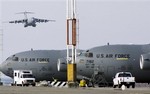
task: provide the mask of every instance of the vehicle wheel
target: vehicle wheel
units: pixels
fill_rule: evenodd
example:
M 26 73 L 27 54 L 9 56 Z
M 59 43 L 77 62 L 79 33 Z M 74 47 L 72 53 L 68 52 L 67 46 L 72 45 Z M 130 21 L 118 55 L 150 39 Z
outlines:
M 121 88 L 122 84 L 119 84 L 118 87 Z
M 32 86 L 35 86 L 35 84 L 32 84 Z
M 117 85 L 113 85 L 113 88 L 116 88 Z
M 127 85 L 127 88 L 130 88 L 130 85 Z
M 132 84 L 132 88 L 135 88 L 135 84 Z

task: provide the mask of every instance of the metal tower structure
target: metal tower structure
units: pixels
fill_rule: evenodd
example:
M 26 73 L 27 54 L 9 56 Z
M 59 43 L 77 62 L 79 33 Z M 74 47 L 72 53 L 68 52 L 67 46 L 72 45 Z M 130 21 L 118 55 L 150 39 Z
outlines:
M 76 66 L 75 62 L 76 58 L 76 12 L 75 8 L 76 4 L 75 0 L 67 0 L 67 74 L 68 86 L 71 87 L 75 87 L 76 85 Z

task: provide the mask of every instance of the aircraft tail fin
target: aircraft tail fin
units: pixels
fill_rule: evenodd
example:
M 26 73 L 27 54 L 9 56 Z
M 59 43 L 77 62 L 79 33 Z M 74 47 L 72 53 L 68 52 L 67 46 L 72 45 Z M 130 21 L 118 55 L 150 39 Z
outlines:
M 35 14 L 33 12 L 29 12 L 25 11 L 26 12 L 20 12 L 15 14 L 24 14 L 26 20 L 27 18 L 27 14 Z
M 34 12 L 30 12 L 24 11 L 26 12 L 21 12 L 15 14 L 34 14 Z

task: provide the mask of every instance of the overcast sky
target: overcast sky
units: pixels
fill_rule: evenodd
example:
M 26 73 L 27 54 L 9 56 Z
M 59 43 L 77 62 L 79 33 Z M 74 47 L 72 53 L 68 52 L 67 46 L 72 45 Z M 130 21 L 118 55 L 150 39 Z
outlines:
M 97 46 L 106 45 L 108 41 L 111 44 L 146 44 L 150 43 L 150 0 L 77 0 L 77 19 L 79 19 L 79 49 L 88 49 Z M 62 49 L 66 49 L 66 0 L 1 0 L 1 13 L 0 20 L 3 21 L 19 20 L 24 18 L 24 15 L 14 13 L 28 11 L 36 13 L 34 14 L 29 14 L 28 17 L 32 17 L 56 20 L 56 22 L 42 23 L 37 24 L 37 28 L 31 27 L 24 28 L 24 24 L 13 24 L 5 23 L 1 24 L 3 31 L 3 61 L 9 56 L 16 53 L 28 50 L 32 48 L 36 50 L 43 50 Z

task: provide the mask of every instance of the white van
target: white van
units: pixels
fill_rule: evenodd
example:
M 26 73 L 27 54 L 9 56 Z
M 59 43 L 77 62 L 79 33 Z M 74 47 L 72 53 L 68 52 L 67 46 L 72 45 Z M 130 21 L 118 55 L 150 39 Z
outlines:
M 14 75 L 14 85 L 19 85 L 26 86 L 30 85 L 35 86 L 35 78 L 33 77 L 32 72 L 31 70 L 14 70 L 13 77 Z

